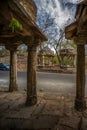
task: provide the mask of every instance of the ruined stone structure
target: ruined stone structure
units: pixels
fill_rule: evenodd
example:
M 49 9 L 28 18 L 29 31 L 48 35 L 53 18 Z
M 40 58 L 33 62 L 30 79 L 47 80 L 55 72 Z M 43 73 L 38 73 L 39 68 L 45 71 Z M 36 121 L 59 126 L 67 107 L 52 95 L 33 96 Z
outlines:
M 47 46 L 39 50 L 38 55 L 38 65 L 42 66 L 43 67 L 47 66 L 46 65 L 46 63 L 49 67 L 49 65 L 53 65 L 54 52 L 48 47 Z M 46 57 L 48 58 L 48 62 L 47 64 L 45 58 Z
M 63 68 L 65 65 L 64 65 L 64 61 L 65 57 L 67 60 L 67 64 L 66 65 L 69 65 L 70 61 L 74 60 L 73 61 L 73 66 L 72 67 L 76 66 L 75 65 L 75 61 L 76 53 L 74 48 L 70 46 L 65 46 L 67 47 L 61 48 L 60 53 L 60 55 L 62 63 Z M 68 66 L 66 66 L 66 67 L 67 67 Z
M 27 45 L 28 49 L 27 67 L 27 95 L 26 104 L 28 105 L 32 105 L 36 104 L 37 100 L 36 85 L 36 67 L 37 47 L 39 44 L 40 43 L 47 40 L 47 38 L 38 27 L 36 24 L 36 17 L 37 9 L 35 3 L 32 1 L 34 0 L 0 0 L 0 45 L 4 45 L 10 52 L 10 80 L 9 91 L 11 92 L 18 89 L 17 80 L 17 53 L 16 53 L 18 46 L 19 46 L 24 43 Z M 10 25 L 11 21 L 14 17 L 16 19 L 22 24 L 23 28 L 22 30 L 16 29 L 15 28 L 14 33 L 10 27 L 9 29 L 9 23 Z
M 87 44 L 87 0 L 85 0 L 79 4 L 78 5 L 76 15 L 76 21 L 68 26 L 65 30 L 66 38 L 71 40 L 72 39 L 74 40 L 77 46 L 77 75 L 76 78 L 77 76 L 76 80 L 77 78 L 76 83 L 76 92 L 75 107 L 78 110 L 84 110 L 86 108 L 85 93 L 85 44 Z

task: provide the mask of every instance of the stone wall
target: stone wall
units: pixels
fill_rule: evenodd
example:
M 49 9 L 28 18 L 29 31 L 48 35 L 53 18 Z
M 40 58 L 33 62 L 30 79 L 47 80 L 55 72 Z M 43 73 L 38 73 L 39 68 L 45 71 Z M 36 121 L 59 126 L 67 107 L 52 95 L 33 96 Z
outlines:
M 26 71 L 27 69 L 27 55 L 19 55 L 18 53 L 17 58 L 17 67 L 18 71 Z M 8 55 L 4 56 L 0 56 L 0 62 L 4 62 L 10 64 L 10 56 Z

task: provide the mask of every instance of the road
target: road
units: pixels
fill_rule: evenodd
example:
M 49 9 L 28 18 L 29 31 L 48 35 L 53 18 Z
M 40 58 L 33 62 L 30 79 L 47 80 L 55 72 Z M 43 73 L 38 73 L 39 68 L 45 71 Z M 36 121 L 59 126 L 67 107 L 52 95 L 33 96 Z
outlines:
M 76 78 L 75 74 L 64 74 L 50 73 L 38 72 L 37 75 L 37 89 L 40 91 L 53 92 L 57 92 L 65 94 L 69 93 L 74 94 L 75 94 Z M 8 88 L 9 84 L 9 72 L 4 71 L 0 71 L 0 88 Z M 26 78 L 27 80 L 26 72 L 18 72 L 18 82 L 17 80 L 19 88 L 19 89 L 23 90 L 26 89 Z M 87 82 L 86 84 L 86 96 L 87 94 Z M 87 76 L 86 74 L 86 78 L 87 80 Z

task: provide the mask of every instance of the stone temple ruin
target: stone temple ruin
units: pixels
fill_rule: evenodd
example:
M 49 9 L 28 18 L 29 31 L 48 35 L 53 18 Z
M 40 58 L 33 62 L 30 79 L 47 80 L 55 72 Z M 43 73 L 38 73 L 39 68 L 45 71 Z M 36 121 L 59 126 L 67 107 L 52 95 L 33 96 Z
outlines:
M 85 93 L 85 44 L 87 44 L 87 0 L 84 0 L 84 1 L 79 4 L 78 4 L 77 8 L 76 17 L 75 15 L 76 20 L 75 22 L 66 27 L 65 31 L 66 37 L 67 39 L 72 40 L 70 39 L 74 40 L 75 44 L 76 42 L 77 48 L 77 69 L 76 84 L 76 93 L 75 108 L 78 110 L 82 109 L 82 110 L 86 108 Z
M 43 33 L 38 27 L 36 24 L 36 20 L 37 8 L 33 0 L 0 0 L 0 45 L 4 45 L 10 52 L 10 77 L 9 92 L 11 92 L 18 89 L 17 80 L 17 60 L 16 51 L 18 47 L 19 46 L 24 43 L 27 45 L 28 49 L 27 68 L 27 94 L 26 105 L 30 105 L 29 106 L 33 105 L 37 103 L 36 81 L 36 72 L 37 46 L 42 42 L 47 40 L 47 38 Z M 73 39 L 75 42 L 77 46 L 77 76 L 76 91 L 75 108 L 78 110 L 83 110 L 86 108 L 85 93 L 85 47 L 84 47 L 87 41 L 87 0 L 85 0 L 79 4 L 78 5 L 76 15 L 76 21 L 67 27 L 66 26 L 65 32 L 67 40 L 68 39 Z M 23 27 L 21 30 L 17 28 L 13 31 L 12 32 L 12 28 L 9 27 L 9 25 L 14 19 L 15 17 L 16 22 L 21 24 Z M 4 9 L 3 7 L 4 4 Z
M 6 0 L 1 0 L 0 3 L 0 9 L 1 7 L 0 14 L 0 45 L 4 45 L 10 52 L 10 78 L 9 91 L 11 92 L 18 89 L 17 80 L 17 55 L 16 51 L 18 47 L 19 46 L 24 43 L 27 45 L 28 49 L 27 67 L 27 95 L 26 104 L 28 105 L 32 105 L 36 104 L 37 100 L 36 85 L 36 68 L 37 46 L 42 42 L 47 40 L 47 38 L 43 33 L 38 27 L 36 24 L 36 20 L 37 8 L 33 0 L 10 0 L 12 1 Z M 23 28 L 24 29 L 20 30 L 17 27 L 13 33 L 12 30 L 9 26 L 9 25 L 14 18 L 20 22 L 22 24 Z M 3 7 L 4 4 L 4 9 Z

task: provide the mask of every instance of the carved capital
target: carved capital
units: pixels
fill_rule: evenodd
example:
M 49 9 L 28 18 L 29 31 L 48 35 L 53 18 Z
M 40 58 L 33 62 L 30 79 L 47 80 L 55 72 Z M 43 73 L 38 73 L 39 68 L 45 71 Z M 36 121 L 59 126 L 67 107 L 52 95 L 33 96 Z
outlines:
M 74 37 L 73 39 L 76 45 L 83 45 L 87 44 L 87 38 L 80 36 L 76 36 L 78 37 Z
M 29 46 L 32 47 L 38 47 L 40 45 L 41 41 L 40 39 L 33 37 L 32 37 L 28 39 L 27 38 L 25 43 L 29 48 Z

